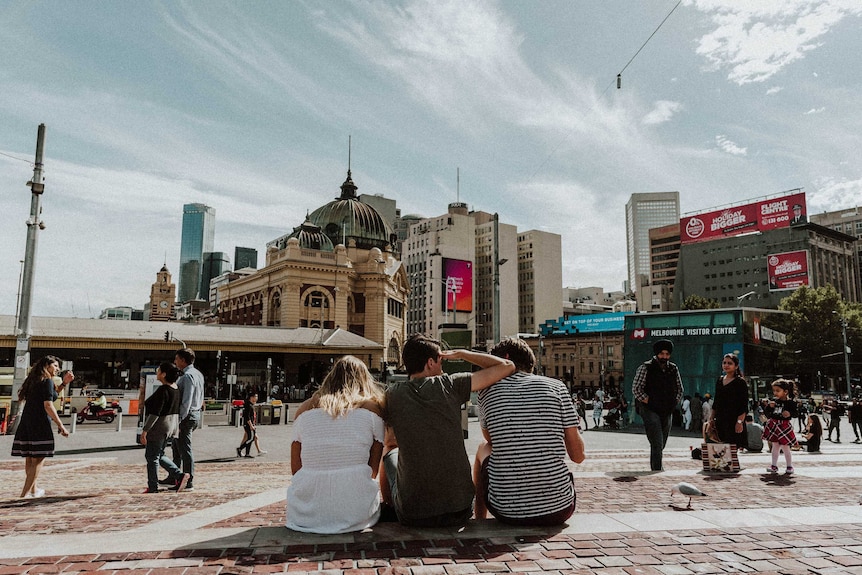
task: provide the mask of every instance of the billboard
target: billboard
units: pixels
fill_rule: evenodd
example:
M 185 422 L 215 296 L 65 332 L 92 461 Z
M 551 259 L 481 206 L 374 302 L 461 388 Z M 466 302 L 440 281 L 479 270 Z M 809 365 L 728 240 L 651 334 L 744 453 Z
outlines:
M 769 230 L 807 223 L 805 194 L 800 192 L 770 199 L 685 217 L 680 220 L 680 235 L 682 244 L 707 241 L 746 233 Z
M 770 291 L 794 290 L 799 287 L 809 285 L 809 266 L 807 249 L 767 255 L 767 267 Z
M 544 324 L 540 326 L 541 335 L 545 336 L 563 334 L 570 334 L 596 332 L 617 331 L 623 331 L 624 327 L 624 316 L 633 312 L 614 312 L 609 313 L 578 316 L 574 316 L 566 318 L 562 317 L 557 320 L 546 320 Z
M 445 285 L 444 289 L 446 294 L 443 311 L 454 311 L 473 312 L 473 278 L 472 261 L 442 258 L 443 274 Z

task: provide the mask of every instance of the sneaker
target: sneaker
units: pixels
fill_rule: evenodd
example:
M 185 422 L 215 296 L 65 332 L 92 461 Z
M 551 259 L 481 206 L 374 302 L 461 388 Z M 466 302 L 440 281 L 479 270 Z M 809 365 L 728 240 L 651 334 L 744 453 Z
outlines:
M 253 458 L 256 457 L 250 454 L 247 454 L 242 457 L 247 458 Z
M 34 498 L 41 498 L 45 496 L 45 490 L 43 489 L 37 489 L 33 495 Z
M 184 491 L 186 488 L 190 478 L 190 474 L 184 473 L 179 481 L 177 481 L 176 486 L 170 489 L 178 493 Z
M 173 486 L 176 485 L 176 480 L 173 479 L 169 476 L 164 479 L 158 480 L 158 484 L 163 485 Z
M 268 453 L 266 450 L 262 450 L 258 452 L 258 456 L 264 455 Z
M 773 465 L 766 469 L 767 473 L 772 473 L 774 474 L 778 472 L 778 467 L 774 465 Z
M 790 467 L 787 467 L 785 473 L 787 475 L 791 475 L 794 473 L 794 469 L 791 465 Z
M 161 490 L 157 489 L 153 490 L 149 488 L 147 488 L 141 493 L 146 494 L 157 493 Z
M 237 457 L 242 457 L 242 449 L 241 447 L 237 447 L 236 450 Z
M 833 442 L 836 443 L 841 443 L 840 439 L 837 439 Z

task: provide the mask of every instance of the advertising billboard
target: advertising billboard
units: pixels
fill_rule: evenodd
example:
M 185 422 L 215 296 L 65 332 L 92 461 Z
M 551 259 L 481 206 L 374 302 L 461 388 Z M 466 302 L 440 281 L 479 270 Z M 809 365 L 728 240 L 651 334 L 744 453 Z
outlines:
M 809 267 L 807 250 L 794 251 L 767 255 L 767 267 L 770 291 L 794 290 L 799 287 L 809 285 Z
M 623 331 L 624 327 L 624 316 L 632 312 L 615 312 L 610 313 L 576 316 L 566 318 L 562 317 L 557 320 L 546 320 L 544 324 L 540 326 L 540 331 L 543 336 L 565 334 L 616 331 Z
M 685 217 L 680 220 L 680 235 L 682 244 L 707 241 L 746 233 L 769 230 L 807 223 L 807 213 L 804 193 L 800 192 L 770 199 Z
M 445 286 L 441 286 L 446 292 L 444 311 L 452 311 L 473 312 L 473 277 L 472 262 L 468 261 L 446 258 L 442 258 L 443 274 Z

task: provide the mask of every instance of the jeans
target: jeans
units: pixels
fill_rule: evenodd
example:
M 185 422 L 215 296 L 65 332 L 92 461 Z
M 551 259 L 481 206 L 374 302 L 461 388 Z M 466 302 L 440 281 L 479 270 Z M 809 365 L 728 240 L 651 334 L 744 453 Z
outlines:
M 643 406 L 641 410 L 641 416 L 643 420 L 646 435 L 650 445 L 650 466 L 652 471 L 661 471 L 663 450 L 666 445 L 669 436 L 672 415 L 662 416 L 651 410 L 647 406 Z
M 182 473 L 188 473 L 190 476 L 189 483 L 192 482 L 194 475 L 194 458 L 192 450 L 191 440 L 192 432 L 200 426 L 201 410 L 192 410 L 186 418 L 180 422 L 178 436 L 172 441 L 173 461 L 176 467 L 182 467 Z
M 175 480 L 179 480 L 182 476 L 182 472 L 174 463 L 171 459 L 164 455 L 167 437 L 157 441 L 148 439 L 145 449 L 145 456 L 147 467 L 147 475 L 148 489 L 153 492 L 158 490 L 158 469 L 159 465 L 169 473 L 168 477 Z

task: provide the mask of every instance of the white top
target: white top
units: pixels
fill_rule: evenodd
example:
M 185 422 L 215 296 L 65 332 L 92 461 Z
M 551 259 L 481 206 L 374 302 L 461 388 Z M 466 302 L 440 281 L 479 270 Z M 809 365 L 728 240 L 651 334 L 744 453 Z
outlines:
M 367 465 L 374 440 L 382 443 L 384 435 L 384 421 L 372 411 L 358 408 L 335 420 L 320 408 L 306 411 L 297 418 L 293 426 L 293 440 L 302 444 L 301 457 L 303 466 L 293 477 L 287 491 L 287 508 L 286 527 L 298 531 L 328 534 L 361 530 L 373 526 L 379 520 L 380 504 L 378 484 L 372 477 L 372 469 Z

